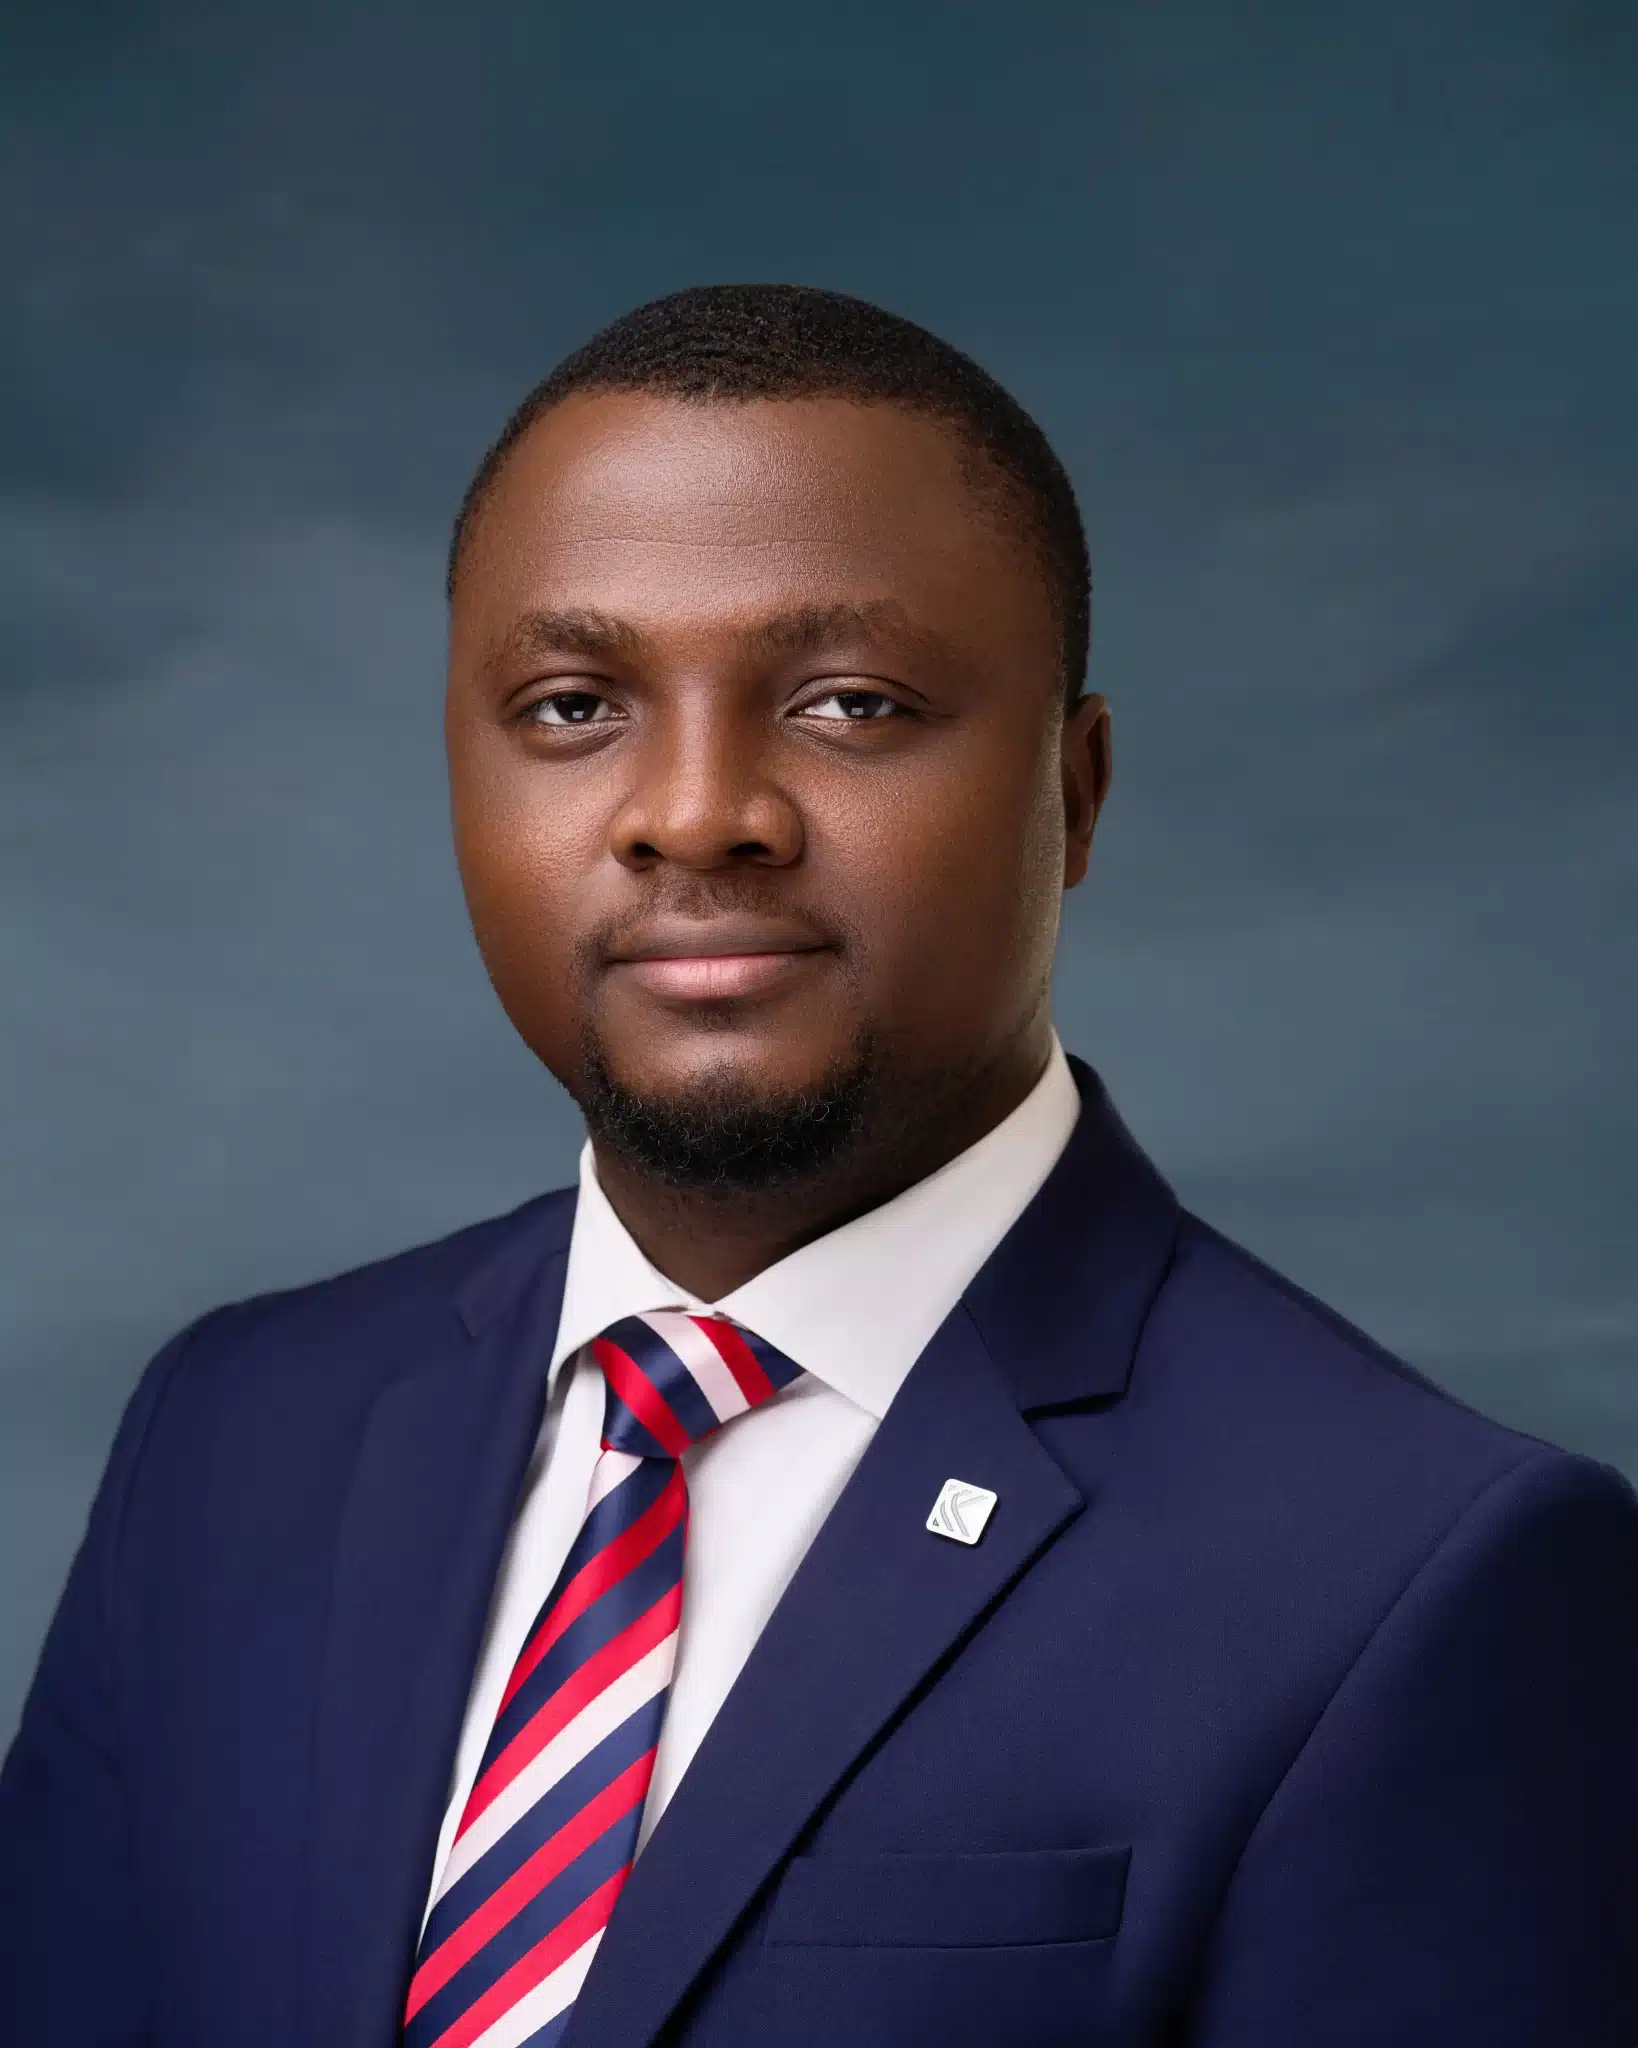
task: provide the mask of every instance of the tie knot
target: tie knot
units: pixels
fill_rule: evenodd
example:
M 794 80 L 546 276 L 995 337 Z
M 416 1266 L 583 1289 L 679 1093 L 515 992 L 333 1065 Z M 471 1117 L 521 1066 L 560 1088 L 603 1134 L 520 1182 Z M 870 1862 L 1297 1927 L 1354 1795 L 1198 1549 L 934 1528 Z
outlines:
M 727 1318 L 664 1310 L 621 1319 L 592 1341 L 592 1350 L 607 1383 L 603 1446 L 643 1457 L 676 1458 L 724 1423 L 767 1400 L 799 1375 L 801 1368 L 774 1347 Z

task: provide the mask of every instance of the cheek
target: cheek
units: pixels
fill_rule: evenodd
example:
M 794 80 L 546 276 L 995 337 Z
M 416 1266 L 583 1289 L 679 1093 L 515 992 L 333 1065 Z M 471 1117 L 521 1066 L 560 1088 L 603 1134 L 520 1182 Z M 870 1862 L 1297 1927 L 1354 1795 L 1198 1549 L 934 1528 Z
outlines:
M 943 777 L 935 788 L 906 794 L 874 820 L 850 863 L 859 877 L 870 877 L 878 970 L 894 990 L 894 1010 L 926 1020 L 936 1034 L 939 1015 L 971 1019 L 975 1009 L 991 1008 L 1008 1023 L 1016 1003 L 1033 998 L 1050 966 L 1057 930 L 1063 862 L 1062 804 L 1054 757 L 997 758 L 992 751 L 974 772 Z
M 577 1000 L 577 981 L 571 971 L 576 947 L 587 922 L 585 819 L 579 806 L 542 804 L 538 784 L 461 764 L 452 776 L 452 818 L 457 859 L 475 938 L 496 992 L 521 1033 L 535 1046 L 571 1016 Z

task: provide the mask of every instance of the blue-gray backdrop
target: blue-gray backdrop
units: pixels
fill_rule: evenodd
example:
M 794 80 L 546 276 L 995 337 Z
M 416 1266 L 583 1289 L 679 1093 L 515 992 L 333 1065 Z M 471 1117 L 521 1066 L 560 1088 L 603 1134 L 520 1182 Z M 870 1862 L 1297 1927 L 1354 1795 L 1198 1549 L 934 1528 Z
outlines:
M 1469 1398 L 1524 1426 L 1638 1470 L 1634 909 L 1638 907 L 1638 407 L 1638 10 L 1627 0 L 1372 0 L 1370 5 L 696 0 L 694 5 L 39 5 L 10 13 L 0 113 L 6 239 L 0 776 L 4 1119 L 0 1294 L 0 1736 L 9 1725 L 122 1399 L 161 1337 L 213 1301 L 323 1274 L 491 1212 L 568 1175 L 578 1137 L 571 1109 L 508 1036 L 468 941 L 446 841 L 438 730 L 443 532 L 468 468 L 516 395 L 566 348 L 630 303 L 700 279 L 781 278 L 845 287 L 910 313 L 979 355 L 1047 425 L 1083 491 L 1099 571 L 1096 683 L 1114 702 L 1118 773 L 1093 880 L 1067 915 L 1059 1017 L 1189 1201 Z

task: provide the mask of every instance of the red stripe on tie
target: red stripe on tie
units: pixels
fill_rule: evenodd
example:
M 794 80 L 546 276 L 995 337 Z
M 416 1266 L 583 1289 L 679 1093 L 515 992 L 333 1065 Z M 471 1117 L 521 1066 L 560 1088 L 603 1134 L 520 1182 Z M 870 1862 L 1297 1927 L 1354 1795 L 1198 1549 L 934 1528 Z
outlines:
M 611 1876 L 547 1936 L 509 1968 L 489 1989 L 434 2041 L 431 2048 L 468 2048 L 484 2031 L 605 1926 L 630 1868 L 629 1863 Z
M 691 1321 L 708 1337 L 740 1387 L 749 1405 L 754 1407 L 771 1397 L 777 1390 L 737 1328 L 720 1318 L 690 1317 Z
M 413 1978 L 404 2017 L 405 2025 L 504 1926 L 608 1828 L 642 1802 L 650 1784 L 656 1751 L 651 1748 L 548 1839 L 421 1963 Z
M 631 1357 L 609 1339 L 597 1338 L 592 1341 L 594 1354 L 610 1385 L 629 1410 L 670 1456 L 680 1457 L 693 1440 L 655 1387 Z
M 569 1581 L 519 1656 L 496 1713 L 498 1719 L 545 1655 L 573 1621 L 659 1547 L 683 1519 L 688 1501 L 680 1466 L 673 1471 L 660 1495 L 627 1530 L 613 1539 Z
M 469 1826 L 575 1716 L 678 1627 L 683 1589 L 680 1582 L 669 1589 L 653 1606 L 598 1650 L 557 1688 L 475 1782 L 455 1838 L 459 1840 Z

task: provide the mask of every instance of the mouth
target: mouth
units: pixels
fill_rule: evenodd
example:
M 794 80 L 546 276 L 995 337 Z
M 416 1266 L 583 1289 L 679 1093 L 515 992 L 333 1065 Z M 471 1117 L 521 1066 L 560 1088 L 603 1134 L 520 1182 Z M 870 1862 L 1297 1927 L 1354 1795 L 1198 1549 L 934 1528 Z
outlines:
M 656 996 L 682 1003 L 729 1001 L 775 991 L 806 973 L 831 947 L 808 928 L 769 920 L 729 917 L 706 920 L 661 920 L 641 929 L 609 952 L 608 969 Z

